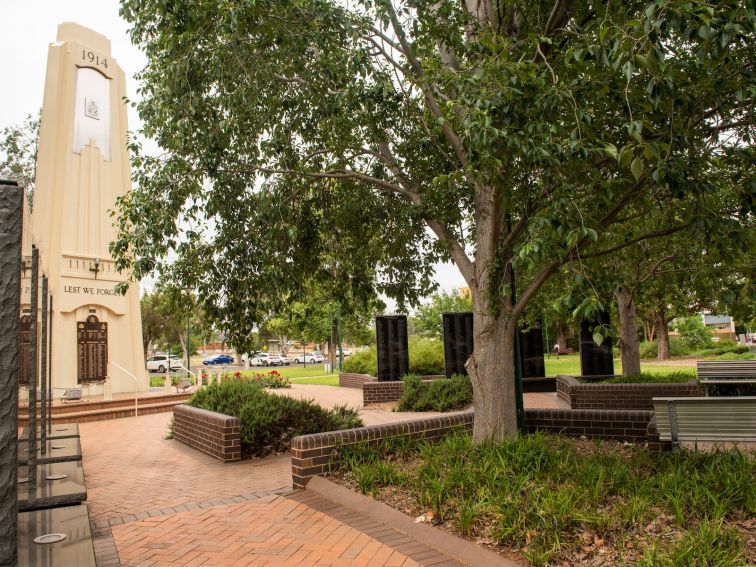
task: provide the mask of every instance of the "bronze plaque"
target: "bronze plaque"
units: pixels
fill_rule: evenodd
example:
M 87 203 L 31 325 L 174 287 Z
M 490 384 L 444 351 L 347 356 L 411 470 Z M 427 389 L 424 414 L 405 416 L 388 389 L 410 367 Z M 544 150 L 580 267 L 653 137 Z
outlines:
M 20 366 L 19 385 L 26 386 L 30 385 L 31 353 L 31 317 L 28 315 L 23 315 L 20 320 Z
M 96 382 L 105 381 L 107 374 L 108 353 L 107 330 L 107 323 L 100 322 L 95 315 L 90 315 L 85 322 L 77 322 L 78 368 L 78 383 Z

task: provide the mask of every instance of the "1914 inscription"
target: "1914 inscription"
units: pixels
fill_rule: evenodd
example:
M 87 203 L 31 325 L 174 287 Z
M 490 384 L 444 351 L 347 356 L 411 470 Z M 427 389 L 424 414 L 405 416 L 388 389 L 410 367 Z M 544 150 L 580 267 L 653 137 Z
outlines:
M 77 322 L 78 364 L 78 382 L 82 383 L 100 381 L 104 381 L 107 376 L 108 350 L 107 331 L 107 323 L 100 322 L 95 315 L 90 315 L 85 322 Z

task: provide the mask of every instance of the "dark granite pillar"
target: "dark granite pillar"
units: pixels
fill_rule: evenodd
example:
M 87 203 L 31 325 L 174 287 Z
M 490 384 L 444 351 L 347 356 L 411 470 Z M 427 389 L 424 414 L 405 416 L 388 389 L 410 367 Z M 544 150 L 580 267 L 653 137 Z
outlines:
M 18 401 L 18 381 L 20 369 L 20 329 L 21 255 L 23 191 L 15 182 L 0 180 L 0 565 L 17 565 L 17 521 Z
M 39 250 L 32 245 L 32 256 L 30 302 L 31 314 L 30 337 L 31 336 L 29 370 L 28 434 L 28 488 L 31 494 L 36 490 L 37 476 L 36 466 L 37 462 L 37 405 L 39 340 L 37 326 L 38 314 L 39 262 Z
M 41 335 L 40 358 L 40 392 L 41 396 L 40 401 L 41 416 L 40 425 L 40 441 L 41 453 L 45 455 L 46 449 L 47 404 L 46 403 L 47 385 L 46 381 L 47 375 L 47 363 L 48 359 L 47 354 L 48 324 L 48 278 L 42 275 L 41 304 Z

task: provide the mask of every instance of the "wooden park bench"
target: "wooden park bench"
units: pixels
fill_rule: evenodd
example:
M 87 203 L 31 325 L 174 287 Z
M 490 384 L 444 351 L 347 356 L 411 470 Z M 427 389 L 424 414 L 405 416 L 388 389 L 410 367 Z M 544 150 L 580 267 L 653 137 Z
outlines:
M 657 432 L 661 441 L 669 441 L 675 446 L 684 441 L 725 441 L 756 442 L 756 396 L 741 396 L 737 397 L 683 397 L 653 398 L 654 412 Z
M 734 386 L 737 390 L 742 385 L 746 391 L 752 390 L 756 391 L 756 360 L 742 360 L 738 361 L 697 361 L 697 375 L 699 382 L 705 389 L 707 396 L 717 390 L 723 390 L 722 386 Z M 733 388 L 726 388 L 725 393 L 730 395 Z

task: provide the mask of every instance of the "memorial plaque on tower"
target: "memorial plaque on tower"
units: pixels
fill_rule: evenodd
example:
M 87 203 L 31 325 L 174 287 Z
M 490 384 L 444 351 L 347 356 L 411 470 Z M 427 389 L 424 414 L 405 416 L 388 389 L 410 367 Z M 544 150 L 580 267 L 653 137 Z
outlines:
M 31 317 L 28 315 L 22 315 L 20 322 L 20 364 L 19 385 L 26 386 L 30 385 L 30 370 L 31 348 Z
M 398 316 L 376 316 L 377 366 L 378 381 L 384 381 L 399 380 L 408 373 L 409 368 L 407 324 L 407 316 L 402 315 Z
M 545 377 L 544 347 L 543 336 L 541 328 L 533 328 L 527 331 L 520 330 L 520 349 L 522 378 Z
M 609 325 L 610 321 L 609 314 L 603 311 L 598 322 L 583 321 L 581 324 L 580 337 L 580 352 L 581 374 L 585 376 L 608 376 L 614 374 L 612 346 L 612 342 L 609 337 L 605 337 L 601 345 L 597 345 L 593 339 L 593 328 L 598 324 Z
M 473 352 L 473 312 L 462 312 L 460 313 L 442 313 L 442 319 L 445 361 L 445 373 L 448 378 L 455 374 L 468 375 L 464 364 Z
M 104 381 L 107 376 L 108 350 L 107 331 L 107 323 L 100 322 L 95 315 L 90 315 L 85 322 L 77 322 L 78 370 L 78 382 L 82 383 Z

